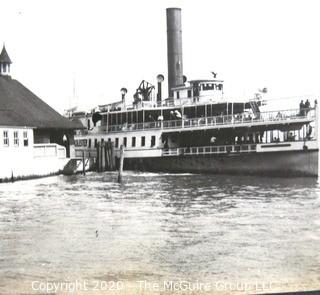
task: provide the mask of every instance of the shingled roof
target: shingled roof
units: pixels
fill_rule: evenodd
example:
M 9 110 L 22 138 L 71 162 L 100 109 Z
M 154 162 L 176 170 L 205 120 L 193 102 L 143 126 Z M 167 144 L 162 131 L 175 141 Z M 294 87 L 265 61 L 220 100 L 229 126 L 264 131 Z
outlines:
M 72 122 L 58 113 L 52 108 L 19 82 L 10 77 L 0 76 L 0 125 L 5 126 L 25 126 L 43 129 L 81 129 L 84 127 L 76 122 Z
M 11 64 L 12 63 L 10 58 L 8 54 L 4 45 L 3 46 L 3 47 L 2 51 L 0 55 L 0 63 L 7 63 Z

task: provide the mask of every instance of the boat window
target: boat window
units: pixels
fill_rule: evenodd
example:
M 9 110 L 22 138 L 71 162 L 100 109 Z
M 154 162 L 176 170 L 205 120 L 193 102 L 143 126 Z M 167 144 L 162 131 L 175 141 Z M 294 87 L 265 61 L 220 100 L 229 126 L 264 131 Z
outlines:
M 145 145 L 145 136 L 142 136 L 141 139 L 141 146 L 144 147 Z
M 118 148 L 119 146 L 119 138 L 115 138 L 115 147 Z
M 127 147 L 127 137 L 124 137 L 123 139 L 123 143 L 124 147 Z
M 156 137 L 155 136 L 151 136 L 151 147 L 155 146 L 156 142 Z
M 136 137 L 132 137 L 132 147 L 135 147 L 136 145 Z
M 205 84 L 203 86 L 203 90 L 214 90 L 214 84 L 210 83 Z

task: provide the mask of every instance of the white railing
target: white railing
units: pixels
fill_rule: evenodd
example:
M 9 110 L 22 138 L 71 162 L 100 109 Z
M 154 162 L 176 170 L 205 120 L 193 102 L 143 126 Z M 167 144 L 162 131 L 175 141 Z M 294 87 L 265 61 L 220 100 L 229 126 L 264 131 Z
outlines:
M 236 153 L 241 153 L 256 152 L 257 145 L 255 144 L 243 144 L 239 145 L 230 145 L 214 146 L 192 147 L 177 148 L 167 149 L 163 149 L 162 155 L 165 156 L 188 155 L 192 155 L 211 154 L 215 154 Z
M 33 154 L 34 158 L 44 157 L 47 158 L 52 158 L 56 157 L 57 158 L 62 159 L 66 158 L 66 148 L 57 144 L 34 144 L 33 149 Z
M 233 126 L 237 125 L 242 126 L 264 123 L 268 123 L 272 124 L 276 122 L 280 124 L 290 121 L 295 122 L 293 121 L 313 120 L 315 117 L 315 110 L 313 109 L 306 111 L 302 111 L 298 109 L 291 110 L 287 110 L 263 112 L 256 114 L 251 114 L 245 113 L 233 115 L 225 115 L 209 117 L 202 117 L 186 119 L 172 120 L 151 122 L 130 124 L 125 123 L 121 125 L 99 126 L 98 129 L 99 132 L 110 132 L 133 131 L 160 129 L 171 129 L 201 127 L 227 126 L 229 125 Z

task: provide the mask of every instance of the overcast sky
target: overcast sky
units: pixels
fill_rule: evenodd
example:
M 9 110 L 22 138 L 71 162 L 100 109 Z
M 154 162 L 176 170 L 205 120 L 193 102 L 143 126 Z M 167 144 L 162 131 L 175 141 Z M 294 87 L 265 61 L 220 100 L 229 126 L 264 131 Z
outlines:
M 61 112 L 69 107 L 79 103 L 80 109 L 90 108 L 120 99 L 120 87 L 126 87 L 129 91 L 131 97 L 142 78 L 156 85 L 155 76 L 160 73 L 167 77 L 165 7 L 182 7 L 182 13 L 184 74 L 190 79 L 211 78 L 210 71 L 218 72 L 218 77 L 225 80 L 225 94 L 230 97 L 251 98 L 258 88 L 267 87 L 272 97 L 281 97 L 320 94 L 320 21 L 318 0 L 223 0 L 218 1 L 212 0 L 128 0 L 106 1 L 92 0 L 88 1 L 70 0 L 1 0 L 1 13 L 0 42 L 4 42 L 12 61 L 12 76 L 20 81 L 49 104 Z M 73 81 L 75 81 L 76 99 L 73 94 Z

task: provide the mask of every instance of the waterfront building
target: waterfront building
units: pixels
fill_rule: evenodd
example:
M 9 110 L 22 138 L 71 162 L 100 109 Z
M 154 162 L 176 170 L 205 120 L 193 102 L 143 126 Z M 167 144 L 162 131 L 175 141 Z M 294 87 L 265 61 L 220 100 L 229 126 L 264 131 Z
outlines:
M 0 159 L 1 163 L 0 174 L 0 179 L 15 177 L 25 177 L 45 175 L 57 172 L 62 169 L 70 157 L 74 156 L 74 130 L 83 126 L 70 121 L 61 115 L 22 84 L 11 77 L 10 68 L 12 63 L 4 45 L 0 57 Z

